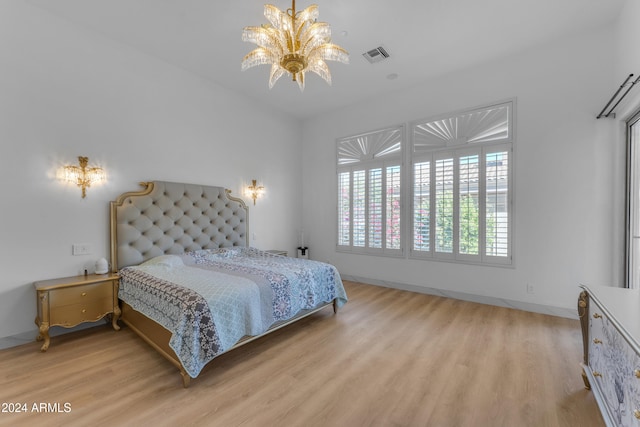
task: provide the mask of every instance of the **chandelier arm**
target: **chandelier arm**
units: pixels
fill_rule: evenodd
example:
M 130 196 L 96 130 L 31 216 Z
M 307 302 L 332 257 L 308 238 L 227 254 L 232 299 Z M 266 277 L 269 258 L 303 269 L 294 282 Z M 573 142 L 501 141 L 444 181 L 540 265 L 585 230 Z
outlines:
M 308 70 L 314 73 L 320 77 L 324 80 L 330 85 L 332 84 L 331 79 L 331 74 L 329 69 L 325 61 L 321 59 L 316 60 L 318 61 L 314 61 L 309 65 Z
M 330 43 L 326 43 L 316 47 L 309 52 L 307 56 L 310 60 L 317 56 L 324 60 L 336 61 L 343 63 L 348 64 L 349 62 L 348 52 L 344 49 L 337 45 Z M 331 55 L 332 52 L 335 55 Z
M 302 11 L 295 13 L 297 14 L 296 18 L 300 21 L 296 29 L 294 25 L 295 36 L 297 41 L 300 42 L 303 33 L 307 33 L 309 28 L 315 23 L 315 19 L 312 19 L 313 15 L 312 13 L 308 12 L 310 8 L 317 8 L 317 5 L 312 5 Z M 300 44 L 296 47 L 300 50 Z
M 264 16 L 266 17 L 273 27 L 279 30 L 283 29 L 283 25 L 288 19 L 288 14 L 282 11 L 276 7 L 266 3 L 264 11 Z
M 301 52 L 301 36 L 305 27 L 309 27 L 306 25 L 306 21 L 305 21 L 299 25 L 299 28 L 295 29 L 294 28 L 295 34 L 295 41 L 296 47 L 295 45 L 296 52 Z
M 294 37 L 293 37 L 291 32 L 287 31 L 285 32 L 284 32 L 287 43 L 287 53 L 294 53 L 295 51 L 295 42 Z
M 282 56 L 284 53 L 284 48 L 282 45 L 280 37 L 278 32 L 272 29 L 268 29 L 267 33 L 269 41 L 269 46 L 265 46 L 268 50 L 273 51 L 277 51 L 277 56 Z
M 300 91 L 303 92 L 305 87 L 305 72 L 304 70 L 298 73 L 297 74 L 297 79 L 294 79 L 294 81 L 297 81 Z
M 266 49 L 261 47 L 259 47 L 254 50 L 248 53 L 244 58 L 241 64 L 241 69 L 244 70 L 251 68 L 258 65 L 271 64 L 275 62 L 277 63 L 277 59 Z
M 300 50 L 301 53 L 308 55 L 314 49 L 319 46 L 327 43 L 330 39 L 331 32 L 328 24 L 324 22 L 317 22 L 307 27 L 304 33 L 301 38 L 301 40 L 304 40 L 303 45 Z M 309 50 L 309 45 L 313 46 Z
M 316 4 L 312 4 L 303 10 L 296 13 L 297 15 L 297 19 L 301 19 L 304 21 L 314 22 L 317 21 L 318 17 L 318 7 Z
M 280 77 L 286 73 L 286 70 L 281 67 L 278 63 L 274 62 L 271 69 L 269 83 L 269 89 L 272 89 L 273 87 Z
M 242 36 L 243 41 L 251 42 L 270 51 L 276 51 L 280 56 L 284 54 L 284 49 L 280 37 L 280 33 L 271 27 L 260 26 L 262 27 L 245 27 Z

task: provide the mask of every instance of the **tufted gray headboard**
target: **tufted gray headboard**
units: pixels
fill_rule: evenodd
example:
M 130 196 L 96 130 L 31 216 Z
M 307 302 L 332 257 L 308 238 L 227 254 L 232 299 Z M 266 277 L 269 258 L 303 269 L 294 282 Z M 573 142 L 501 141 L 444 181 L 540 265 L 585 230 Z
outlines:
M 230 191 L 220 187 L 157 181 L 140 183 L 146 188 L 142 191 L 125 193 L 110 203 L 111 260 L 112 270 L 116 271 L 126 266 L 139 264 L 151 258 L 165 254 L 178 254 L 194 250 L 236 246 L 248 246 L 248 209 L 243 200 L 230 196 Z

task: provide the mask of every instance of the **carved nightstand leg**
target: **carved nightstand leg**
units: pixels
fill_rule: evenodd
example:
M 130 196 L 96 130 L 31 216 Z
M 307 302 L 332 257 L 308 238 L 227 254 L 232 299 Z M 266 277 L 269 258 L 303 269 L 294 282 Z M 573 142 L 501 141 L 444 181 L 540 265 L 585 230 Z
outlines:
M 337 298 L 336 297 L 333 301 L 333 308 L 334 314 L 337 314 L 338 312 Z
M 36 337 L 36 341 L 38 341 L 38 342 L 43 340 L 43 338 L 42 334 L 39 333 Z M 35 321 L 36 326 L 40 327 L 40 320 L 39 316 L 36 316 Z
M 121 314 L 121 310 L 119 306 L 117 305 L 116 304 L 112 317 L 112 325 L 113 329 L 117 331 L 121 329 L 117 322 Z
M 38 341 L 44 339 L 44 343 L 41 348 L 42 353 L 43 352 L 47 351 L 48 348 L 50 343 L 49 329 L 49 325 L 47 322 L 43 322 L 40 326 L 39 328 L 40 334 L 37 338 Z

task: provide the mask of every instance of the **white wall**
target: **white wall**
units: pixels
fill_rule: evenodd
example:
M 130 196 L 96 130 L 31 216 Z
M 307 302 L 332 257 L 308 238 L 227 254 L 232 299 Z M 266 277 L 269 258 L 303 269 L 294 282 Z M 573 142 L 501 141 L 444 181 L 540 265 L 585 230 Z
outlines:
M 640 40 L 640 28 L 633 21 L 640 13 L 640 2 L 628 0 L 617 27 L 570 38 L 498 61 L 437 78 L 414 88 L 393 93 L 300 123 L 207 81 L 59 19 L 17 0 L 3 0 L 0 6 L 0 181 L 2 188 L 0 232 L 0 338 L 34 334 L 35 298 L 32 281 L 77 274 L 108 252 L 108 202 L 122 192 L 135 190 L 139 181 L 156 179 L 223 185 L 238 194 L 243 184 L 256 177 L 268 187 L 267 197 L 249 210 L 255 247 L 294 250 L 302 225 L 313 258 L 335 263 L 343 274 L 426 288 L 434 288 L 574 309 L 578 282 L 620 285 L 622 280 L 624 177 L 623 121 L 593 119 L 626 73 L 640 72 L 640 55 L 627 55 Z M 504 99 L 517 96 L 518 107 L 515 176 L 515 267 L 498 268 L 342 254 L 335 251 L 335 138 Z M 104 167 L 110 175 L 107 184 L 89 189 L 87 199 L 80 199 L 80 189 L 63 185 L 54 178 L 59 166 L 75 162 L 78 155 L 89 155 L 91 163 Z M 71 243 L 90 243 L 93 255 L 71 256 Z M 619 110 L 629 113 L 640 103 L 640 95 L 633 95 Z M 301 154 L 305 171 L 303 183 L 298 180 Z M 526 283 L 534 284 L 535 295 L 526 294 Z
M 636 23 L 640 14 L 640 3 L 636 0 L 627 0 L 616 23 L 614 44 L 612 47 L 615 53 L 613 68 L 615 72 L 615 79 L 610 96 L 615 92 L 629 74 L 633 74 L 632 82 L 640 76 L 640 57 L 637 53 L 640 42 L 640 26 Z M 640 84 L 636 84 L 615 110 L 615 118 L 606 119 L 612 122 L 614 129 L 611 140 L 611 144 L 614 151 L 614 159 L 613 170 L 617 172 L 614 176 L 615 180 L 611 190 L 614 200 L 614 207 L 624 207 L 626 194 L 625 170 L 626 166 L 626 121 L 640 109 Z M 612 235 L 615 243 L 614 247 L 624 251 L 625 245 L 625 235 L 626 219 L 622 209 L 614 218 L 614 227 Z M 624 281 L 623 271 L 621 271 L 620 283 Z M 619 251 L 615 251 L 611 254 L 618 257 Z
M 20 1 L 3 0 L 0 4 L 0 181 L 2 190 L 0 232 L 0 339 L 35 331 L 35 296 L 32 281 L 74 275 L 92 267 L 96 259 L 108 255 L 108 203 L 123 192 L 137 190 L 139 181 L 162 180 L 226 186 L 238 195 L 243 185 L 256 177 L 267 187 L 267 197 L 250 206 L 251 231 L 257 238 L 252 244 L 257 247 L 287 249 L 292 253 L 297 245 L 296 229 L 300 229 L 301 185 L 299 181 L 301 124 L 287 116 L 256 106 L 254 102 L 172 66 L 61 20 Z M 81 199 L 80 189 L 62 184 L 55 179 L 56 170 L 62 165 L 76 162 L 79 155 L 89 156 L 91 164 L 106 168 L 108 183 L 88 190 L 87 199 Z M 89 243 L 94 252 L 87 256 L 71 256 L 72 243 Z
M 613 125 L 611 121 L 595 120 L 596 115 L 616 87 L 613 76 L 615 30 L 611 27 L 568 38 L 496 61 L 431 80 L 408 90 L 399 91 L 306 121 L 304 125 L 304 228 L 308 230 L 310 251 L 313 259 L 332 261 L 344 275 L 386 282 L 416 289 L 431 288 L 574 310 L 579 283 L 619 284 L 622 254 L 612 235 L 615 225 L 611 215 L 620 216 L 622 211 L 613 207 L 612 189 L 615 182 L 615 152 L 612 148 Z M 335 252 L 336 193 L 335 139 L 341 137 L 417 119 L 477 106 L 513 97 L 517 98 L 515 167 L 514 268 L 503 268 L 347 254 Z M 526 294 L 527 282 L 534 286 L 534 294 Z
M 614 47 L 616 54 L 616 60 L 615 64 L 616 78 L 620 78 L 619 84 L 623 81 L 624 77 L 631 73 L 635 74 L 636 79 L 640 73 L 640 57 L 637 53 L 640 42 L 640 27 L 638 24 L 638 18 L 640 15 L 640 2 L 632 0 L 627 0 L 619 17 L 616 29 L 616 38 Z M 637 87 L 632 92 L 637 94 Z

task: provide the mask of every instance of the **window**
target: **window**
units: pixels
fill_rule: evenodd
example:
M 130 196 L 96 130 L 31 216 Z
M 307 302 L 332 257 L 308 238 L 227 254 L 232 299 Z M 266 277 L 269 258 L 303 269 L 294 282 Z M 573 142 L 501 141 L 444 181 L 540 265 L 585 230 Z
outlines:
M 627 216 L 626 239 L 627 245 L 626 249 L 627 253 L 626 266 L 626 287 L 634 289 L 640 289 L 640 110 L 632 118 L 627 121 L 627 172 Z
M 460 113 L 439 119 L 414 122 L 411 126 L 412 139 L 411 162 L 412 237 L 410 255 L 416 258 L 430 258 L 492 264 L 509 264 L 511 260 L 511 229 L 512 225 L 511 200 L 512 106 L 511 102 Z
M 403 127 L 399 126 L 365 134 L 340 139 L 337 143 L 338 155 L 338 250 L 397 255 L 402 254 L 402 186 L 402 153 Z
M 409 124 L 409 146 L 403 150 L 403 125 L 337 140 L 338 198 L 338 225 L 337 250 L 344 251 L 400 256 L 408 249 L 409 257 L 486 264 L 512 264 L 512 192 L 513 100 L 432 119 L 416 121 Z

